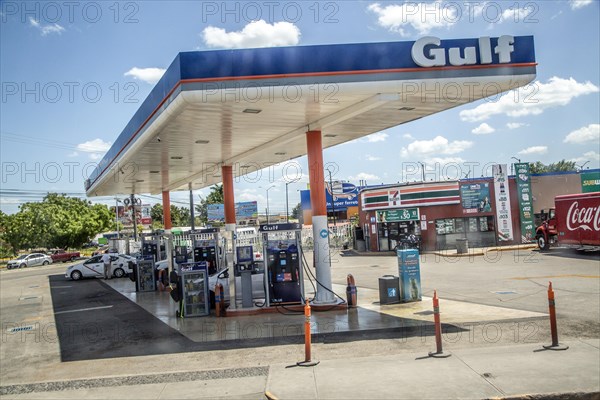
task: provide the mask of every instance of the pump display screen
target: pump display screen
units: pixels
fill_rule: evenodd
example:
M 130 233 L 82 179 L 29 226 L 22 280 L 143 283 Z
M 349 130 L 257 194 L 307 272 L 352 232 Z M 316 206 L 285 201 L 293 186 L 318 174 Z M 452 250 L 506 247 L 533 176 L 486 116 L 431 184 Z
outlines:
M 285 266 L 287 264 L 287 260 L 283 259 L 280 260 L 280 265 L 283 266 Z
M 236 248 L 237 261 L 240 262 L 244 262 L 253 261 L 253 250 L 252 246 L 240 246 Z

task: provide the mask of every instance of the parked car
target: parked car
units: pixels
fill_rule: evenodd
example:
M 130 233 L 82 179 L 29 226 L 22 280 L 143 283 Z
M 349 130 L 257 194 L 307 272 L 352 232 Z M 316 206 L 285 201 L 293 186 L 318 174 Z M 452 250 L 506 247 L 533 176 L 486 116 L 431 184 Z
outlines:
M 89 277 L 93 277 L 104 278 L 104 265 L 102 261 L 102 255 L 96 255 L 83 262 L 68 267 L 65 273 L 66 279 L 78 280 Z M 130 263 L 135 264 L 137 263 L 136 259 L 128 255 L 122 254 L 111 254 L 111 264 L 114 277 L 119 278 L 123 277 L 133 272 Z
M 63 262 L 74 261 L 79 258 L 80 258 L 80 252 L 68 252 L 64 250 L 60 249 L 56 249 L 58 250 L 54 250 L 49 254 L 54 262 Z
M 52 258 L 46 254 L 38 253 L 32 253 L 30 254 L 22 255 L 17 258 L 13 260 L 9 260 L 7 264 L 7 269 L 21 268 L 42 265 L 47 265 L 53 262 Z

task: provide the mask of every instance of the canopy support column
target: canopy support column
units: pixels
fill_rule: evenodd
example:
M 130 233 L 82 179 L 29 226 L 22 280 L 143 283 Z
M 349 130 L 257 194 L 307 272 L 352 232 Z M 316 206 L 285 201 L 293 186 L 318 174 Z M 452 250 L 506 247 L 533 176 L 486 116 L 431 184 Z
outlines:
M 314 244 L 314 255 L 317 283 L 317 291 L 314 302 L 317 304 L 323 304 L 334 303 L 335 299 L 332 290 L 331 265 L 329 242 L 329 236 L 325 190 L 324 179 L 324 169 L 322 149 L 322 136 L 321 131 L 308 131 L 306 134 L 308 159 L 310 190 L 311 203 L 313 212 L 312 220 Z

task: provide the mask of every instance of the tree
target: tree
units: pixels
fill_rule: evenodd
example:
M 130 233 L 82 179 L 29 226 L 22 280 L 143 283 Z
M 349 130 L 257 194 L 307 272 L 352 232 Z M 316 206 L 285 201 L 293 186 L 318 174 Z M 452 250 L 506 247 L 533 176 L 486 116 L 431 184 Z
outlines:
M 0 234 L 3 241 L 11 246 L 14 252 L 24 248 L 47 247 L 58 247 L 62 248 L 73 247 L 78 247 L 89 241 L 93 236 L 108 229 L 114 224 L 113 215 L 106 205 L 96 204 L 92 205 L 89 201 L 67 196 L 63 194 L 49 193 L 40 203 L 23 203 L 16 214 L 4 217 L 4 231 Z
M 296 219 L 300 219 L 302 212 L 301 203 L 299 203 L 292 209 L 291 218 Z
M 207 225 L 208 221 L 207 209 L 209 204 L 224 204 L 223 186 L 222 184 L 218 184 L 211 187 L 211 191 L 207 197 L 205 198 L 200 197 L 200 204 L 196 205 L 195 210 L 201 225 Z
M 556 172 L 575 171 L 576 163 L 573 161 L 567 161 L 563 159 L 559 162 L 546 165 L 537 160 L 535 163 L 530 163 L 530 173 L 535 174 L 550 172 Z
M 161 204 L 157 203 L 152 206 L 150 211 L 150 215 L 152 219 L 153 223 L 153 228 L 155 222 L 160 223 L 162 227 L 163 221 L 163 208 Z
M 171 217 L 171 221 L 173 226 L 186 226 L 190 224 L 190 212 L 188 208 L 184 207 L 178 207 L 174 205 L 170 205 Z

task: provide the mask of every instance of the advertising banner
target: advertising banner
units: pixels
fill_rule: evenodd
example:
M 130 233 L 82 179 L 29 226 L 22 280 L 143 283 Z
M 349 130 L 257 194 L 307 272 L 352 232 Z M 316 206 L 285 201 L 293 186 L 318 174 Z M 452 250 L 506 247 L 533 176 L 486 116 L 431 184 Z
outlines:
M 509 241 L 513 240 L 512 222 L 510 202 L 509 189 L 507 174 L 507 168 L 506 164 L 496 164 L 492 166 L 494 181 L 496 212 L 498 226 L 497 229 L 499 241 Z
M 258 219 L 258 207 L 256 201 L 252 201 L 250 202 L 244 202 L 236 203 L 235 205 L 236 221 L 251 219 Z
M 490 196 L 489 183 L 474 183 L 470 184 L 465 184 L 460 186 L 461 202 L 464 214 L 467 214 L 483 212 L 489 212 L 493 211 L 490 201 Z
M 250 202 L 241 202 L 235 204 L 236 221 L 251 219 L 258 219 L 258 207 L 256 201 L 252 201 Z M 224 204 L 207 204 L 207 219 L 210 221 L 221 222 L 225 221 Z
M 152 224 L 151 211 L 151 207 L 149 204 L 145 204 L 141 205 L 137 204 L 135 205 L 136 219 L 136 223 L 139 225 L 149 226 Z M 117 209 L 118 221 L 122 224 L 124 228 L 129 228 L 133 227 L 133 215 L 132 213 L 133 207 L 129 205 L 130 206 L 118 206 Z
M 406 208 L 404 209 L 397 209 L 393 210 L 377 211 L 377 222 L 391 222 L 414 221 L 419 221 L 419 212 L 418 208 Z
M 327 182 L 325 186 L 326 190 L 326 203 L 328 210 L 332 210 L 335 206 L 336 211 L 346 210 L 349 207 L 358 206 L 358 194 L 361 188 L 351 183 L 347 182 L 334 181 L 331 185 Z
M 224 209 L 224 205 L 222 204 L 208 204 L 207 207 L 207 217 L 208 221 L 223 221 L 225 220 Z
M 399 271 L 400 285 L 400 301 L 404 302 L 421 301 L 422 298 L 421 293 L 420 270 L 419 252 L 415 249 L 407 249 L 405 250 L 397 250 L 397 255 Z
M 600 170 L 595 172 L 591 172 L 581 173 L 581 177 L 582 193 L 600 192 Z
M 530 174 L 529 167 L 529 163 L 515 163 L 516 179 L 520 215 L 521 231 L 521 243 L 529 243 L 533 241 L 535 237 L 535 230 L 533 210 L 533 202 L 532 198 Z

